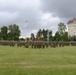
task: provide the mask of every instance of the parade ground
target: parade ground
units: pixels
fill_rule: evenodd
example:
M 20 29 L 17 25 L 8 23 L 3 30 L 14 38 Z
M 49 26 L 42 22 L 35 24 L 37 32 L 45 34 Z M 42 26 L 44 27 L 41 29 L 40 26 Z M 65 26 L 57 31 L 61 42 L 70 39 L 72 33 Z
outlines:
M 39 49 L 35 49 L 30 47 L 29 48 L 21 47 L 14 46 L 16 47 L 4 46 L 0 46 L 0 75 L 76 75 L 76 46 L 70 46 L 60 47 L 52 48 L 48 47 L 50 48 Z

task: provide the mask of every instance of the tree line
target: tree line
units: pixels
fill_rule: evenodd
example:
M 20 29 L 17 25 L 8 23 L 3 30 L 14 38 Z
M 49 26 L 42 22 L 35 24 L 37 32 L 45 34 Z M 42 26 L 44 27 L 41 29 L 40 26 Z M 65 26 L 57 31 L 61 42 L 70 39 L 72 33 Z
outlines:
M 20 32 L 21 32 L 18 25 L 14 24 L 10 24 L 12 25 L 7 26 L 9 27 L 5 26 L 1 27 L 0 30 L 0 40 L 19 40 Z
M 48 30 L 42 29 L 44 30 L 39 29 L 36 35 L 36 39 L 33 32 L 32 34 L 31 32 L 31 38 L 32 40 L 36 40 L 37 38 L 37 40 L 46 41 L 76 41 L 76 36 L 72 36 L 72 37 L 67 34 L 69 33 L 65 30 L 67 29 L 65 24 L 61 22 L 58 24 L 58 28 L 54 36 L 52 31 L 47 29 Z M 27 40 L 29 39 L 28 37 Z
M 34 33 L 31 33 L 30 38 L 29 37 L 25 38 L 19 38 L 21 34 L 21 32 L 18 25 L 14 24 L 12 24 L 8 26 L 4 26 L 0 28 L 0 40 L 25 40 L 29 41 L 30 40 L 35 41 L 33 40 L 44 41 L 76 41 L 76 36 L 70 37 L 69 35 L 68 37 L 68 32 L 65 30 L 67 29 L 65 24 L 61 22 L 58 24 L 58 28 L 54 36 L 52 30 L 44 29 L 39 29 L 35 37 Z

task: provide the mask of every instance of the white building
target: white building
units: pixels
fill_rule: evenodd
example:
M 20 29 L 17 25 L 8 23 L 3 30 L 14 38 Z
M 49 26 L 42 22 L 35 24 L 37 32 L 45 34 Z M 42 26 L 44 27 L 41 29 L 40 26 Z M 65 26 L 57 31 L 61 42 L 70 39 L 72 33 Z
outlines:
M 76 19 L 74 17 L 73 19 L 68 21 L 67 25 L 68 29 L 68 35 L 71 36 L 76 36 Z

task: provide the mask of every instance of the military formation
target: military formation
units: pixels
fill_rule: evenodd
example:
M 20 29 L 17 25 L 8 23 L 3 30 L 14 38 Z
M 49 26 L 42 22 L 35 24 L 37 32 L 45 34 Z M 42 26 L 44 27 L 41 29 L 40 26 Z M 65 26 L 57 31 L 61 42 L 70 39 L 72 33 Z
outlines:
M 23 41 L 2 41 L 4 40 L 0 41 L 0 45 L 13 47 L 16 46 L 20 47 L 24 46 L 24 47 L 28 48 L 28 46 L 29 46 L 27 42 Z
M 20 41 L 2 41 L 4 40 L 0 41 L 0 45 L 14 47 L 14 46 L 21 47 L 29 48 L 30 47 L 35 49 L 39 48 L 38 49 L 42 48 L 42 49 L 50 47 L 53 48 L 59 47 L 70 46 L 76 46 L 76 42 L 74 41 L 68 41 L 70 42 L 64 41 L 66 42 L 60 41 L 59 42 L 53 41 L 34 41 L 30 42 Z

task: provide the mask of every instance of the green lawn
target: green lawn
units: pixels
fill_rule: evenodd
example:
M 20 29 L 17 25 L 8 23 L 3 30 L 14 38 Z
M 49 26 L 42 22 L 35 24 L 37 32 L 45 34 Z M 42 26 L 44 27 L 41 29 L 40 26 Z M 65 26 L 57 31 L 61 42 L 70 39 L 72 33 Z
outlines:
M 72 46 L 68 47 L 49 48 L 41 49 L 36 49 L 21 47 L 14 47 L 4 46 L 0 46 L 0 75 L 76 75 L 76 47 Z

